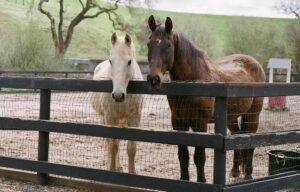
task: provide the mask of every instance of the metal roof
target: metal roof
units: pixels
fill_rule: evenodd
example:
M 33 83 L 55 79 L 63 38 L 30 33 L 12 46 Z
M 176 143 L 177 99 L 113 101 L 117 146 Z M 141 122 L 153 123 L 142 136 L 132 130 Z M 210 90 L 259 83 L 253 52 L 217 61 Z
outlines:
M 286 68 L 284 69 L 288 68 L 291 68 L 292 62 L 291 64 L 291 59 L 289 58 L 270 58 L 268 64 L 268 66 L 266 67 L 271 68 Z

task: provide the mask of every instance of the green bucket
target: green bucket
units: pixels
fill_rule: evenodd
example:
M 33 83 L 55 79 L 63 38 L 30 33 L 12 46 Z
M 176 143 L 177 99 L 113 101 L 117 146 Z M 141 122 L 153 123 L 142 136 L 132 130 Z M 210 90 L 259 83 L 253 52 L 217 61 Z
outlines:
M 269 175 L 272 175 L 289 171 L 298 170 L 300 170 L 300 152 L 295 151 L 281 150 L 271 150 L 267 152 L 269 156 Z

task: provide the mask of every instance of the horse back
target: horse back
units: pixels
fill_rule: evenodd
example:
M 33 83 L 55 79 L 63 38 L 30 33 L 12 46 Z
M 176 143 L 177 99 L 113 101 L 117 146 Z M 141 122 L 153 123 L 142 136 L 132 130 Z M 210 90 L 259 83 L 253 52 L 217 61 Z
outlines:
M 234 55 L 226 56 L 214 62 L 214 70 L 212 74 L 212 81 L 229 82 L 247 82 L 251 83 L 256 82 L 265 82 L 265 75 L 264 71 L 259 62 L 252 57 L 247 55 L 236 54 Z M 173 118 L 178 118 L 185 119 L 190 121 L 198 119 L 205 119 L 209 122 L 214 122 L 214 118 L 215 98 L 211 97 L 199 97 L 177 96 L 168 96 L 169 103 L 172 113 Z M 243 97 L 245 98 L 229 98 L 228 103 L 228 120 L 236 119 L 238 117 L 246 113 L 250 110 L 252 110 L 252 106 L 261 105 L 264 99 L 262 98 Z M 260 108 L 256 110 L 259 114 L 261 106 Z
M 109 61 L 110 60 L 106 60 L 102 62 L 97 65 L 94 71 L 93 81 L 94 80 L 107 80 L 111 79 L 110 74 L 110 69 L 111 71 L 110 66 L 111 68 Z
M 229 82 L 265 82 L 266 80 L 265 74 L 263 69 L 261 65 L 257 60 L 250 56 L 241 54 L 233 54 L 235 55 L 230 55 L 222 58 L 216 61 L 215 63 L 217 68 L 221 73 L 220 77 L 222 81 Z
M 221 72 L 221 77 L 225 77 L 224 81 L 229 82 L 241 82 L 246 83 L 261 82 L 265 82 L 266 80 L 265 74 L 263 69 L 261 65 L 257 60 L 250 56 L 241 54 L 233 54 L 235 55 L 230 55 L 222 58 L 215 62 L 216 66 Z M 228 112 L 229 118 L 234 119 L 239 116 L 246 113 L 250 110 L 254 114 L 259 114 L 262 108 L 263 98 L 261 97 L 245 97 L 241 98 L 229 98 L 228 103 Z

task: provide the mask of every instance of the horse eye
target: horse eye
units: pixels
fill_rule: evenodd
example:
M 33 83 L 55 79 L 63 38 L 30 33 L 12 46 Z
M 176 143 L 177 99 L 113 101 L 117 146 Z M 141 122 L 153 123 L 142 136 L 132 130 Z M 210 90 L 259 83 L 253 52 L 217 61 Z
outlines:
M 168 42 L 167 45 L 168 49 L 169 48 L 171 47 L 171 43 Z
M 128 61 L 128 66 L 131 65 L 131 60 Z
M 111 60 L 109 60 L 109 63 L 112 64 Z

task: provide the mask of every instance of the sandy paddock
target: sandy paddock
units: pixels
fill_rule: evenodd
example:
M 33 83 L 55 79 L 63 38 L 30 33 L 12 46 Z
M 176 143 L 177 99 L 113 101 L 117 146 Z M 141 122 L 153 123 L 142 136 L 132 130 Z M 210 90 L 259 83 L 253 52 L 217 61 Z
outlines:
M 49 161 L 51 162 L 100 169 L 105 169 L 106 153 L 104 143 L 102 138 L 53 133 L 50 133 L 50 148 Z M 136 166 L 137 174 L 167 178 L 179 179 L 179 165 L 177 157 L 177 146 L 138 142 L 138 148 L 136 158 Z M 96 124 L 100 122 L 99 116 L 94 112 L 89 103 L 89 93 L 73 92 L 71 93 L 53 93 L 51 99 L 51 120 L 57 121 L 68 122 Z M 1 140 L 0 145 L 0 155 L 30 159 L 37 159 L 37 133 L 26 131 L 1 131 L 0 136 Z M 39 93 L 25 93 L 11 94 L 5 93 L 0 95 L 0 117 L 12 117 L 28 119 L 38 119 L 39 109 Z M 259 131 L 263 132 L 296 129 L 300 123 L 300 97 L 287 97 L 287 105 L 288 109 L 284 111 L 274 111 L 262 110 Z M 170 112 L 165 95 L 161 96 L 145 95 L 144 104 L 140 129 L 151 130 L 163 130 L 167 131 L 172 130 L 170 119 Z M 267 151 L 270 149 L 294 149 L 297 145 L 291 145 L 264 147 L 255 149 L 253 176 L 256 178 L 263 177 L 268 175 L 268 158 Z M 213 150 L 207 148 L 206 153 L 206 177 L 209 183 L 212 183 L 213 163 Z M 120 146 L 121 162 L 124 172 L 127 172 L 127 158 L 125 141 L 122 141 Z M 229 176 L 230 171 L 232 164 L 232 152 L 229 150 L 227 161 L 227 183 L 238 182 Z M 190 172 L 192 181 L 196 180 L 195 166 L 192 160 L 193 148 L 190 148 Z M 1 185 L 10 185 L 3 179 L 0 181 L 0 192 L 2 188 Z M 210 125 L 209 132 L 213 132 L 213 125 Z M 264 107 L 267 108 L 267 103 L 268 99 L 266 97 Z M 20 188 L 13 191 L 25 191 Z

